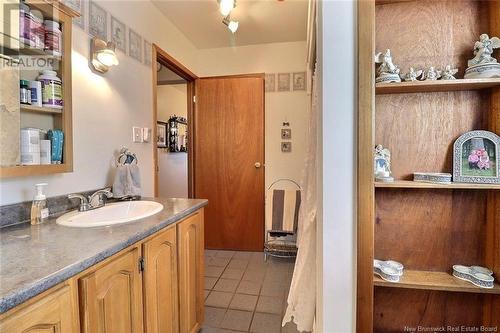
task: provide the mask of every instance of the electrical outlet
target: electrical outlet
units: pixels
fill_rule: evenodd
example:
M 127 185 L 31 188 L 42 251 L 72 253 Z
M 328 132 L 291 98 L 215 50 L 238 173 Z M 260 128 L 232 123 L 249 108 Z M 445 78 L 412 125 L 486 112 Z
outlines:
M 143 141 L 143 135 L 142 128 L 140 127 L 133 127 L 133 142 L 136 143 L 142 143 Z

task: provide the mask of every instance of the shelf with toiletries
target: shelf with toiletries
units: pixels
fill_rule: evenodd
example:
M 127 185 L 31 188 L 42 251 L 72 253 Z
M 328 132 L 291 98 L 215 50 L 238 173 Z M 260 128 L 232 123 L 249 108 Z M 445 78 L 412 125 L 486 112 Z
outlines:
M 19 33 L 17 45 L 13 43 L 8 47 L 2 45 L 1 52 L 7 55 L 6 59 L 12 59 L 14 64 L 7 84 L 19 87 L 17 108 L 14 101 L 10 103 L 14 116 L 9 123 L 10 136 L 0 143 L 5 147 L 10 147 L 0 159 L 0 178 L 31 176 L 72 171 L 72 130 L 71 85 L 71 50 L 72 18 L 79 15 L 60 2 L 42 2 L 25 0 L 19 4 Z M 25 28 L 34 26 L 35 30 Z

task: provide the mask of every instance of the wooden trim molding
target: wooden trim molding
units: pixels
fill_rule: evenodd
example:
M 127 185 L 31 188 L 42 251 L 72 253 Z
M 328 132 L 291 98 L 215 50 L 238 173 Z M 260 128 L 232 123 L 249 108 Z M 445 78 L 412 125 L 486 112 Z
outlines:
M 375 0 L 358 0 L 358 7 L 358 169 L 357 200 L 358 204 L 357 229 L 357 295 L 356 332 L 363 333 L 373 333 L 373 300 L 374 294 L 373 281 L 374 215 L 375 210 L 373 176 L 373 155 L 375 92 L 374 86 L 375 76 L 373 61 L 373 57 L 375 50 Z
M 193 139 L 194 105 L 194 82 L 198 77 L 187 68 L 157 45 L 153 43 L 152 48 L 152 76 L 153 120 L 152 135 L 153 163 L 154 196 L 158 197 L 158 152 L 156 144 L 157 131 L 156 127 L 157 121 L 157 96 L 158 76 L 156 63 L 159 62 L 173 72 L 187 81 L 188 131 L 190 137 L 188 141 L 188 197 L 193 198 L 194 178 L 194 173 L 193 156 L 194 152 L 193 145 Z

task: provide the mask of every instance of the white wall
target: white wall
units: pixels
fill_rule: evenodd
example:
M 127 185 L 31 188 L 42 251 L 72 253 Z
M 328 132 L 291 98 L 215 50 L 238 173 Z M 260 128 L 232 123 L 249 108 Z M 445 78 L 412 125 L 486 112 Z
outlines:
M 0 186 L 0 205 L 31 200 L 33 195 L 33 183 L 48 182 L 47 195 L 52 196 L 104 187 L 112 182 L 112 169 L 111 162 L 114 154 L 121 146 L 126 145 L 137 154 L 141 170 L 143 194 L 150 197 L 153 193 L 153 176 L 152 155 L 153 143 L 143 144 L 132 143 L 132 126 L 152 127 L 152 98 L 151 69 L 118 51 L 119 65 L 110 69 L 108 73 L 102 75 L 91 72 L 88 65 L 90 39 L 86 33 L 73 25 L 73 51 L 72 55 L 73 81 L 73 108 L 74 172 L 65 174 L 7 179 L 2 179 Z M 100 1 L 98 3 L 109 12 L 151 42 L 159 44 L 162 48 L 189 68 L 196 69 L 196 48 L 148 1 Z
M 266 93 L 265 112 L 266 187 L 270 185 L 274 180 L 281 178 L 289 178 L 299 182 L 301 181 L 306 149 L 305 140 L 307 121 L 307 109 L 308 97 L 305 91 L 275 92 Z M 302 42 L 276 43 L 246 46 L 209 49 L 198 50 L 197 57 L 198 76 L 209 76 L 254 73 L 260 73 L 301 72 L 306 70 L 306 41 Z M 281 140 L 282 121 L 290 122 L 292 133 L 292 153 L 282 153 L 280 144 Z
M 318 285 L 318 332 L 339 333 L 348 333 L 355 332 L 356 266 L 356 147 L 357 88 L 356 8 L 354 0 L 319 1 L 318 54 L 321 75 L 319 97 L 322 113 L 322 176 L 319 183 L 322 188 L 318 229 L 319 278 Z
M 158 151 L 158 163 L 159 167 L 158 178 L 158 193 L 160 197 L 188 198 L 188 178 L 187 153 L 183 152 L 172 153 L 165 149 L 160 148 Z M 187 84 L 177 84 L 175 85 L 159 85 L 157 92 L 157 100 L 158 120 L 166 122 L 171 116 L 175 115 L 183 117 L 187 117 Z

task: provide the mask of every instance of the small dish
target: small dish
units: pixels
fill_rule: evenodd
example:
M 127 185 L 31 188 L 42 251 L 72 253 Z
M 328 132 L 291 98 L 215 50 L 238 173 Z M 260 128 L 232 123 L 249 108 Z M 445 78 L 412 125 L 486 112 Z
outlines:
M 376 274 L 386 281 L 391 282 L 399 282 L 400 278 L 403 274 L 404 267 L 401 263 L 391 260 L 387 261 L 383 261 L 374 259 L 374 274 Z
M 493 272 L 487 268 L 479 266 L 473 266 L 453 265 L 453 276 L 459 279 L 470 282 L 478 287 L 490 289 L 494 287 L 494 279 L 492 276 Z

